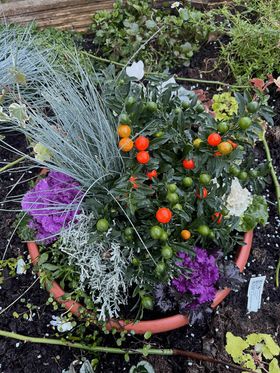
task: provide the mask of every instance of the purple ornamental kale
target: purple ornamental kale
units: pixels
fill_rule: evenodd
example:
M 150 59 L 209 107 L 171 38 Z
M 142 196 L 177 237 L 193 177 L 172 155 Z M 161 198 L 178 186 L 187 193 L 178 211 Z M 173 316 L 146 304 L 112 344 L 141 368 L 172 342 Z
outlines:
M 56 239 L 55 235 L 60 232 L 63 227 L 67 227 L 74 217 L 77 209 L 77 204 L 81 201 L 82 195 L 81 189 L 78 182 L 77 182 L 71 177 L 60 172 L 50 171 L 48 176 L 38 182 L 33 189 L 27 192 L 24 196 L 21 204 L 23 211 L 27 212 L 32 217 L 32 221 L 28 225 L 37 232 L 36 239 L 48 243 L 52 242 Z
M 213 300 L 216 293 L 215 284 L 219 277 L 219 272 L 215 257 L 212 255 L 208 255 L 207 251 L 197 247 L 195 250 L 195 256 L 192 258 L 184 252 L 179 252 L 177 256 L 183 260 L 176 263 L 181 269 L 181 274 L 179 277 L 172 280 L 172 285 L 181 295 L 189 293 L 196 297 L 193 303 L 192 301 L 192 307 Z

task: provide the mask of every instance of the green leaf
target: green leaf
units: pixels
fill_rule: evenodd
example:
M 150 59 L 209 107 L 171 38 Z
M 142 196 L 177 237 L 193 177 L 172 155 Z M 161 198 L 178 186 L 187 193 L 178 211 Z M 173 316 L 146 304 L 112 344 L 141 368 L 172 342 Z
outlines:
M 44 254 L 41 254 L 39 259 L 38 262 L 39 266 L 40 266 L 46 262 L 47 262 L 48 258 L 48 254 L 46 253 L 42 253 Z
M 28 118 L 26 111 L 26 107 L 23 103 L 22 105 L 16 103 L 12 103 L 9 107 L 10 118 L 18 120 L 20 123 L 24 123 Z
M 136 365 L 138 366 L 133 366 L 130 368 L 129 373 L 155 373 L 155 371 L 153 367 L 149 362 L 145 361 L 141 361 Z
M 152 332 L 151 331 L 147 331 L 146 333 L 145 331 L 144 337 L 146 340 L 150 339 L 152 335 Z
M 149 29 L 152 29 L 156 27 L 156 25 L 157 25 L 155 21 L 151 20 L 147 20 L 145 24 L 147 25 L 145 26 Z
M 269 373 L 279 373 L 280 369 L 278 362 L 276 358 L 275 358 L 270 362 L 269 367 Z
M 181 8 L 179 12 L 179 15 L 182 20 L 187 21 L 189 18 L 189 13 L 187 9 L 183 8 Z
M 240 337 L 238 337 L 234 336 L 231 332 L 226 332 L 226 337 L 227 343 L 225 348 L 227 353 L 231 356 L 235 363 L 240 363 L 241 360 L 242 362 L 243 352 L 244 350 L 249 347 L 249 344 Z
M 260 224 L 265 225 L 268 219 L 268 216 L 267 203 L 264 197 L 255 195 L 252 202 L 245 212 L 241 218 L 240 224 L 238 228 L 239 231 L 247 232 L 247 231 L 251 230 L 256 227 L 257 224 Z

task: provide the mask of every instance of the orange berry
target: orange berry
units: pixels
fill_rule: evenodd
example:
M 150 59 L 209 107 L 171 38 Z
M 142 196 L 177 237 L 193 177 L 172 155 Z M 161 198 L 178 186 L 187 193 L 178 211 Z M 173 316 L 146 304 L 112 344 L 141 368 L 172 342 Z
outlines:
M 142 151 L 146 150 L 149 146 L 149 139 L 147 137 L 143 136 L 139 136 L 135 141 L 135 147 L 138 151 Z
M 189 230 L 185 229 L 181 231 L 181 236 L 183 239 L 184 240 L 189 240 L 191 236 L 191 232 Z
M 171 220 L 172 216 L 172 212 L 167 208 L 159 208 L 159 209 L 156 214 L 156 218 L 158 221 L 158 222 L 166 224 L 167 223 Z
M 231 140 L 227 140 L 227 142 L 231 144 L 234 150 L 235 149 L 238 147 L 238 144 L 237 144 Z
M 222 140 L 221 136 L 217 133 L 213 133 L 208 136 L 207 141 L 209 145 L 214 147 L 220 144 Z
M 124 138 L 129 137 L 131 133 L 131 129 L 128 125 L 124 124 L 120 124 L 118 127 L 117 131 L 119 136 L 122 138 Z
M 195 162 L 191 159 L 187 159 L 183 160 L 183 167 L 186 169 L 194 169 L 195 167 Z
M 225 142 L 221 142 L 218 146 L 218 150 L 221 154 L 226 155 L 230 154 L 233 150 L 233 146 L 227 141 L 223 141 Z
M 127 137 L 122 138 L 119 142 L 119 146 L 120 150 L 122 150 L 124 152 L 128 152 L 132 150 L 134 145 L 133 141 L 129 138 Z
M 147 164 L 149 162 L 150 158 L 149 152 L 145 151 L 141 151 L 137 153 L 136 158 L 138 162 L 138 163 L 143 164 Z
M 218 157 L 219 156 L 223 156 L 221 155 L 223 154 L 218 151 L 216 151 L 213 155 L 213 156 Z
M 148 174 L 146 174 L 149 179 L 152 180 L 152 179 L 157 177 L 158 175 L 156 170 L 152 170 L 152 171 L 146 173 Z

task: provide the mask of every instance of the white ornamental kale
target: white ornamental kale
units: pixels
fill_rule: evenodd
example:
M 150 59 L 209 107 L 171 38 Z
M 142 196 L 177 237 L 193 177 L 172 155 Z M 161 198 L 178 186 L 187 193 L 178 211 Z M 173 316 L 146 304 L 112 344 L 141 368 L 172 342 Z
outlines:
M 229 211 L 229 215 L 238 216 L 236 217 L 241 217 L 243 214 L 247 209 L 251 203 L 253 199 L 253 197 L 249 190 L 246 188 L 242 188 L 241 184 L 237 178 L 234 178 L 231 185 L 231 189 L 230 192 L 226 198 L 226 207 Z
M 78 218 L 78 222 L 68 229 L 65 229 L 61 234 L 62 242 L 60 249 L 69 256 L 69 264 L 74 266 L 80 275 L 80 288 L 91 293 L 92 299 L 98 310 L 100 320 L 119 316 L 120 305 L 127 304 L 129 282 L 126 275 L 127 268 L 131 260 L 132 253 L 130 249 L 121 247 L 119 243 L 112 238 L 109 229 L 103 241 L 94 237 L 92 222 L 93 215 L 88 215 L 81 214 Z

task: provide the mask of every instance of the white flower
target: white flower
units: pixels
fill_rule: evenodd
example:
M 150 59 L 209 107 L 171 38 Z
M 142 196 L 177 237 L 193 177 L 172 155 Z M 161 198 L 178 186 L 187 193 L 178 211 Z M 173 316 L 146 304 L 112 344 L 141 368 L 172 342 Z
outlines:
M 239 217 L 243 215 L 243 214 L 247 209 L 251 203 L 253 198 L 251 193 L 250 192 L 247 188 L 242 188 L 241 184 L 237 178 L 233 178 L 235 179 L 232 182 L 231 189 L 229 195 L 227 196 L 226 203 L 226 207 L 229 211 L 229 215 L 233 215 Z
M 52 319 L 54 320 L 50 321 L 50 323 L 51 325 L 57 327 L 57 330 L 60 332 L 64 332 L 72 330 L 74 326 L 72 322 L 68 321 L 67 321 L 61 317 L 52 315 Z
M 172 2 L 171 6 L 172 10 L 174 8 L 178 8 L 180 6 L 180 2 L 177 1 L 173 3 Z
M 26 265 L 25 261 L 21 258 L 19 258 L 16 265 L 16 272 L 18 275 L 25 274 L 26 272 Z
M 141 60 L 137 62 L 133 62 L 131 66 L 127 66 L 126 69 L 126 73 L 128 77 L 135 78 L 138 80 L 141 80 L 144 76 L 144 64 L 142 60 Z

